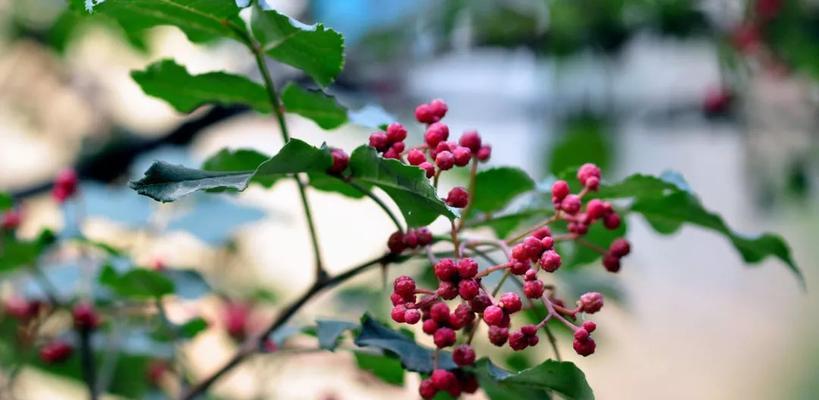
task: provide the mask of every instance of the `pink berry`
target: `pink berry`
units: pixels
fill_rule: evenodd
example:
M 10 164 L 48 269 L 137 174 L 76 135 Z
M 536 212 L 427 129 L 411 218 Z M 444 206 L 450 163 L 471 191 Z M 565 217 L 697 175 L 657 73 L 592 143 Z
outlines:
M 432 373 L 430 378 L 435 387 L 440 390 L 446 390 L 455 385 L 457 381 L 456 376 L 452 372 L 442 369 L 435 369 Z
M 347 167 L 349 162 L 349 156 L 343 150 L 335 148 L 331 150 L 330 154 L 332 158 L 332 166 L 328 169 L 328 173 L 335 175 L 341 174 Z
M 436 289 L 436 294 L 446 300 L 451 300 L 458 296 L 459 292 L 458 284 L 448 281 L 441 281 L 437 290 Z
M 524 279 L 527 281 L 537 280 L 537 270 L 533 268 L 528 270 L 527 270 L 524 275 Z
M 437 322 L 441 323 L 445 323 L 449 321 L 450 315 L 449 307 L 445 303 L 441 302 L 435 302 L 430 309 L 430 314 L 431 318 Z
M 433 334 L 438 330 L 439 326 L 437 322 L 433 319 L 428 319 L 423 322 L 422 327 L 422 331 L 427 334 L 431 335 Z
M 599 181 L 601 176 L 601 172 L 599 168 L 595 164 L 587 163 L 579 167 L 577 174 L 578 179 L 582 185 L 587 186 L 587 182 L 589 178 L 595 178 Z
M 415 117 L 418 122 L 425 123 L 429 124 L 437 121 L 434 111 L 430 105 L 426 104 L 422 104 L 417 106 L 415 110 Z
M 394 280 L 394 292 L 404 297 L 408 297 L 415 294 L 416 286 L 415 280 L 408 276 L 400 276 Z
M 583 223 L 579 222 L 570 222 L 567 227 L 569 231 L 570 232 L 580 236 L 585 235 L 588 231 L 589 227 L 588 224 Z
M 538 280 L 533 280 L 529 281 L 525 281 L 523 291 L 527 298 L 533 299 L 541 297 L 544 291 L 544 285 L 542 281 Z
M 22 321 L 26 321 L 34 317 L 39 313 L 40 307 L 40 303 L 36 301 L 29 301 L 21 297 L 13 296 L 4 301 L 4 312 L 12 317 Z
M 449 281 L 453 280 L 458 273 L 458 270 L 453 260 L 448 258 L 443 258 L 436 263 L 434 267 L 434 272 L 436 276 L 439 280 L 445 281 Z
M 396 231 L 390 236 L 388 240 L 387 245 L 391 253 L 395 254 L 399 254 L 404 251 L 406 247 L 403 241 L 403 235 L 400 231 Z
M 548 237 L 544 237 L 541 241 L 541 244 L 544 250 L 549 250 L 553 248 L 554 246 L 554 239 L 550 236 L 546 236 Z
M 410 229 L 404 235 L 402 240 L 404 244 L 407 248 L 416 248 L 418 245 L 418 238 L 414 230 Z
M 404 152 L 405 148 L 406 147 L 404 142 L 396 142 L 391 144 L 390 150 L 400 155 Z
M 491 155 L 492 149 L 490 145 L 482 145 L 476 154 L 476 157 L 479 161 L 483 162 L 487 161 L 490 157 Z
M 582 328 L 578 328 L 574 333 L 574 338 L 581 341 L 585 340 L 589 337 L 589 333 L 586 329 Z
M 621 267 L 620 258 L 608 251 L 603 257 L 603 264 L 606 270 L 610 272 L 615 273 L 619 271 Z
M 446 327 L 442 327 L 435 332 L 433 336 L 433 340 L 437 348 L 442 348 L 450 346 L 454 344 L 456 340 L 456 336 L 455 331 L 451 329 Z
M 534 259 L 539 258 L 543 250 L 543 246 L 541 240 L 533 236 L 528 236 L 530 237 L 525 238 L 522 244 L 524 248 L 528 254 L 529 258 Z
M 453 360 L 457 365 L 462 366 L 466 366 L 471 365 L 475 362 L 476 356 L 475 352 L 471 346 L 467 344 L 463 344 L 458 346 L 454 349 L 452 354 Z
M 586 208 L 586 212 L 589 219 L 594 220 L 598 219 L 604 216 L 606 212 L 605 207 L 602 200 L 597 199 L 593 199 L 588 202 Z
M 396 305 L 405 303 L 406 301 L 404 297 L 397 293 L 392 293 L 390 296 L 391 303 L 394 307 Z
M 407 131 L 402 124 L 395 122 L 388 125 L 386 131 L 387 138 L 390 143 L 402 142 L 406 139 L 407 135 Z
M 510 265 L 509 269 L 512 274 L 517 275 L 523 275 L 528 271 L 530 267 L 530 261 L 524 261 L 515 259 L 510 261 Z
M 432 233 L 426 228 L 420 228 L 416 230 L 416 235 L 418 239 L 418 246 L 426 246 L 432 243 L 433 239 Z
M 551 229 L 547 226 L 543 226 L 534 231 L 532 234 L 534 237 L 541 240 L 547 237 L 551 237 L 552 236 Z
M 450 206 L 456 208 L 463 208 L 467 206 L 469 201 L 469 195 L 467 191 L 462 187 L 453 187 L 449 192 L 446 199 L 446 203 Z
M 424 137 L 425 142 L 429 147 L 431 149 L 435 149 L 438 145 L 438 144 L 447 140 L 449 136 L 449 131 L 448 126 L 442 123 L 434 123 L 429 126 L 426 131 Z
M 460 281 L 458 285 L 459 289 L 459 296 L 465 300 L 470 300 L 479 294 L 480 287 L 476 280 L 469 279 L 465 279 Z
M 7 230 L 13 230 L 19 227 L 22 221 L 22 216 L 19 210 L 10 210 L 2 215 L 2 221 L 0 221 L 0 228 Z
M 447 104 L 441 99 L 434 99 L 429 103 L 429 107 L 430 107 L 433 114 L 437 120 L 443 119 L 448 110 Z
M 600 183 L 599 178 L 595 177 L 590 177 L 586 180 L 585 187 L 591 191 L 595 191 L 599 189 L 599 185 Z
M 511 256 L 513 260 L 527 261 L 530 259 L 530 255 L 526 247 L 522 243 L 514 246 L 511 250 Z
M 383 153 L 383 157 L 386 159 L 390 159 L 401 160 L 401 153 L 396 150 L 395 148 L 391 147 L 388 150 Z
M 474 259 L 470 258 L 464 258 L 458 261 L 457 267 L 460 277 L 464 279 L 468 279 L 473 277 L 477 274 L 478 270 L 478 263 Z
M 552 186 L 552 194 L 553 198 L 559 201 L 563 200 L 570 193 L 570 189 L 568 183 L 563 180 L 557 180 Z
M 616 229 L 620 226 L 621 220 L 620 216 L 617 213 L 613 212 L 606 215 L 603 219 L 604 226 L 608 229 L 612 230 Z
M 612 242 L 609 248 L 609 252 L 614 255 L 618 257 L 624 257 L 630 253 L 630 245 L 627 240 L 622 238 L 618 238 Z
M 377 150 L 382 152 L 387 150 L 390 146 L 386 133 L 382 132 L 374 132 L 369 137 L 369 146 L 374 148 Z
M 588 292 L 580 296 L 579 301 L 581 307 L 581 311 L 592 314 L 597 312 L 602 308 L 604 304 L 604 300 L 603 295 L 598 292 Z
M 455 161 L 454 156 L 451 152 L 447 151 L 441 151 L 443 152 L 438 152 L 435 158 L 435 164 L 442 170 L 447 170 L 451 169 L 454 165 Z
M 491 326 L 496 326 L 501 324 L 504 316 L 504 311 L 500 307 L 493 305 L 487 307 L 483 312 L 483 318 L 486 323 Z
M 72 311 L 75 328 L 82 330 L 92 330 L 97 328 L 100 322 L 100 319 L 91 304 L 82 302 L 76 305 Z
M 55 340 L 45 345 L 41 348 L 39 353 L 41 360 L 47 364 L 52 364 L 64 361 L 70 357 L 73 352 L 73 348 L 69 343 L 59 340 Z
M 420 321 L 421 317 L 421 314 L 419 310 L 415 309 L 409 309 L 405 311 L 403 318 L 405 323 L 412 325 Z
M 469 149 L 474 153 L 478 153 L 481 147 L 482 141 L 480 136 L 477 131 L 472 130 L 463 133 L 459 140 L 459 144 Z
M 57 175 L 54 182 L 54 186 L 52 192 L 52 197 L 57 201 L 61 203 L 68 199 L 76 193 L 78 184 L 78 178 L 76 172 L 71 168 L 61 170 Z
M 577 354 L 585 357 L 590 355 L 594 353 L 596 346 L 596 344 L 590 336 L 588 339 L 582 340 L 575 339 L 573 343 L 573 347 Z
M 572 215 L 576 214 L 581 208 L 581 200 L 579 196 L 573 194 L 569 194 L 561 201 L 560 206 L 561 210 L 565 211 L 567 214 Z
M 418 167 L 425 171 L 425 174 L 427 178 L 432 178 L 435 174 L 435 168 L 433 164 L 427 161 L 425 161 L 418 165 Z
M 405 322 L 405 315 L 407 310 L 406 309 L 403 305 L 397 305 L 392 308 L 391 313 L 391 317 L 395 322 L 400 323 L 401 323 Z
M 418 166 L 424 162 L 427 161 L 426 156 L 422 150 L 414 148 L 408 152 L 407 157 L 407 161 L 412 165 Z
M 553 250 L 546 250 L 542 255 L 539 261 L 540 266 L 547 272 L 553 272 L 557 270 L 561 265 L 561 258 L 559 254 Z
M 450 316 L 450 321 L 449 319 L 450 326 L 454 329 L 460 329 L 469 324 L 473 322 L 475 318 L 475 314 L 467 303 L 462 303 L 457 306 L 455 310 Z
M 528 345 L 528 339 L 521 331 L 516 331 L 509 334 L 509 339 L 508 337 L 510 347 L 515 351 L 519 351 L 525 349 Z
M 522 304 L 520 297 L 516 293 L 510 292 L 502 294 L 498 302 L 506 313 L 511 314 L 521 310 Z
M 469 301 L 469 305 L 472 311 L 480 313 L 484 312 L 486 308 L 492 304 L 491 300 L 487 294 L 483 293 L 479 293 L 476 297 Z
M 466 147 L 461 146 L 454 148 L 453 152 L 454 162 L 456 166 L 464 166 L 468 165 L 472 157 L 472 153 L 470 149 Z
M 424 399 L 431 399 L 437 395 L 438 390 L 435 385 L 431 379 L 425 379 L 420 382 L 419 388 L 419 395 Z
M 503 346 L 508 339 L 509 335 L 508 328 L 501 327 L 497 326 L 490 326 L 489 328 L 488 335 L 489 341 L 496 346 Z
M 582 325 L 583 329 L 587 330 L 590 333 L 595 331 L 597 326 L 596 325 L 593 321 L 584 321 Z

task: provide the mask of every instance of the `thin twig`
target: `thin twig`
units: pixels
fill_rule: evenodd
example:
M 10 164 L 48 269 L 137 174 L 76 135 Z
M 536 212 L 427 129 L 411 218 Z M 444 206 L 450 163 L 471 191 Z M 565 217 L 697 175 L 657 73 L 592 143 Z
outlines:
M 350 180 L 341 180 L 348 184 L 352 187 L 368 197 L 372 200 L 385 212 L 395 225 L 399 232 L 405 232 L 400 221 L 384 202 L 370 190 Z
M 91 341 L 92 329 L 86 328 L 82 328 L 79 330 L 80 338 L 80 348 L 82 369 L 85 382 L 90 393 L 89 395 L 91 400 L 95 400 L 98 398 L 98 394 L 96 384 L 96 374 L 95 361 Z

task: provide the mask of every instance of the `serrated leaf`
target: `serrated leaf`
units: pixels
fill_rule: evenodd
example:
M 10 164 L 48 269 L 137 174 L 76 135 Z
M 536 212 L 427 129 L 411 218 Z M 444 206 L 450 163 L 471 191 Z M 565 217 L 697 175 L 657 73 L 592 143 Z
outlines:
M 160 297 L 174 292 L 174 283 L 160 272 L 139 268 L 130 270 L 120 275 L 111 265 L 106 265 L 99 274 L 99 283 L 106 286 L 118 295 L 123 297 L 143 299 L 154 298 Z
M 471 200 L 473 209 L 485 212 L 493 212 L 501 210 L 519 195 L 534 189 L 534 183 L 530 177 L 521 169 L 510 167 L 499 167 L 481 171 L 476 175 L 475 184 L 475 193 Z
M 400 361 L 394 358 L 382 355 L 374 354 L 358 351 L 353 352 L 358 368 L 364 370 L 368 371 L 388 384 L 402 386 L 404 382 L 404 371 Z
M 317 320 L 316 332 L 319 342 L 319 348 L 334 351 L 342 334 L 346 331 L 354 329 L 358 326 L 356 323 L 346 321 L 324 320 Z
M 495 366 L 487 359 L 482 359 L 477 364 L 478 377 L 482 387 L 484 383 L 491 385 L 496 385 L 503 389 L 519 391 L 533 390 L 546 391 L 552 391 L 559 394 L 564 398 L 574 400 L 593 400 L 594 396 L 583 372 L 570 362 L 561 362 L 553 360 L 547 360 L 535 367 L 516 373 L 511 373 Z M 494 400 L 496 397 L 490 396 Z
M 13 205 L 13 200 L 12 198 L 9 194 L 4 192 L 0 192 L 0 211 L 4 211 L 11 208 Z
M 203 164 L 202 169 L 208 171 L 223 171 L 242 172 L 255 170 L 262 164 L 267 161 L 270 157 L 257 151 L 250 149 L 239 149 L 235 150 L 223 149 L 206 160 Z M 251 179 L 251 183 L 257 183 L 268 188 L 273 186 L 278 180 L 280 176 L 256 176 Z
M 402 213 L 407 224 L 411 227 L 428 225 L 440 215 L 454 220 L 455 216 L 451 211 L 437 195 L 436 191 L 420 168 L 403 164 L 397 160 L 381 158 L 370 146 L 362 145 L 353 152 L 350 158 L 351 179 L 366 186 L 375 186 L 386 192 L 398 206 Z
M 289 82 L 282 91 L 282 101 L 286 111 L 300 115 L 313 121 L 323 129 L 334 129 L 342 125 L 347 122 L 347 109 L 339 104 L 333 96 L 328 95 L 321 91 L 317 90 L 308 90 Z
M 235 105 L 247 105 L 262 113 L 269 113 L 271 109 L 270 100 L 264 87 L 244 77 L 223 72 L 212 72 L 196 75 L 190 74 L 184 66 L 178 64 L 173 60 L 167 59 L 150 64 L 144 71 L 132 71 L 131 76 L 146 94 L 164 100 L 179 112 L 189 113 L 206 104 Z
M 144 177 L 140 180 L 131 182 L 130 187 L 141 194 L 162 202 L 174 201 L 181 197 L 200 190 L 244 190 L 251 181 L 267 183 L 283 175 L 304 172 L 323 172 L 333 164 L 328 150 L 314 147 L 298 139 L 291 139 L 276 155 L 260 164 L 256 170 L 238 171 L 209 171 L 194 169 L 162 162 L 155 162 L 146 172 Z
M 239 9 L 232 1 L 200 0 L 106 0 L 101 2 L 96 0 L 90 12 L 107 15 L 117 20 L 126 31 L 138 31 L 157 26 L 164 25 L 175 26 L 182 30 L 192 42 L 205 42 L 220 38 L 230 38 L 244 42 L 248 35 L 245 25 L 239 16 Z
M 377 348 L 396 355 L 400 360 L 405 369 L 416 372 L 429 373 L 433 370 L 433 351 L 419 345 L 415 341 L 404 335 L 387 327 L 366 314 L 362 318 L 360 334 L 353 340 L 357 346 Z M 457 367 L 452 360 L 450 352 L 439 352 L 439 368 L 453 369 Z
M 274 59 L 302 70 L 309 75 L 321 86 L 326 86 L 333 82 L 343 68 L 344 62 L 344 43 L 342 35 L 331 29 L 325 28 L 322 24 L 306 25 L 274 10 L 263 10 L 258 6 L 254 7 L 251 26 L 254 36 L 261 44 L 263 51 Z

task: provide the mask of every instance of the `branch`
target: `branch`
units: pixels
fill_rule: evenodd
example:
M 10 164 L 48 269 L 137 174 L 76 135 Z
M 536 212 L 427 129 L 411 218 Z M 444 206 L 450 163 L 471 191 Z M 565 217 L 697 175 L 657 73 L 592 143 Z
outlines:
M 92 329 L 88 328 L 82 328 L 79 331 L 80 339 L 81 365 L 85 382 L 90 393 L 89 395 L 91 400 L 96 400 L 98 396 L 96 384 L 96 378 L 95 361 L 91 341 Z
M 224 365 L 205 379 L 192 387 L 179 398 L 183 400 L 191 400 L 202 394 L 219 379 L 250 356 L 256 353 L 263 345 L 268 336 L 282 326 L 311 299 L 321 292 L 337 285 L 357 275 L 375 265 L 383 265 L 402 260 L 406 257 L 388 253 L 377 258 L 370 260 L 339 274 L 320 281 L 316 281 L 313 285 L 284 308 L 266 330 L 258 337 L 245 343 L 239 351 Z

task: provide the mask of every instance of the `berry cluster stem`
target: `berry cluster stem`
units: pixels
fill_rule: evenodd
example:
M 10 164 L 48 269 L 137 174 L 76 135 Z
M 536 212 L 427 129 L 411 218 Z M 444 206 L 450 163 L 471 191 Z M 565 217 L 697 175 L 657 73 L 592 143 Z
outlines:
M 80 342 L 80 346 L 81 364 L 85 383 L 89 391 L 89 398 L 92 400 L 96 400 L 98 397 L 98 393 L 96 383 L 96 372 L 95 361 L 91 341 L 92 329 L 84 328 L 79 330 Z

